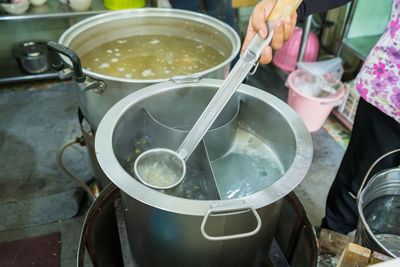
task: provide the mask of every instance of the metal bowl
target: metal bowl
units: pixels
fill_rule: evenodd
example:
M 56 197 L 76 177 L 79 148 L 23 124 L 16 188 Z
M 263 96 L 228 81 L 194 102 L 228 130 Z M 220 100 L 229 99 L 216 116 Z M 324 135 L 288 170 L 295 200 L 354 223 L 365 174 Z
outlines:
M 16 46 L 13 50 L 13 56 L 16 58 L 19 65 L 24 72 L 31 74 L 37 74 L 45 72 L 49 69 L 50 65 L 49 60 L 49 54 L 45 43 L 32 41 L 24 42 Z

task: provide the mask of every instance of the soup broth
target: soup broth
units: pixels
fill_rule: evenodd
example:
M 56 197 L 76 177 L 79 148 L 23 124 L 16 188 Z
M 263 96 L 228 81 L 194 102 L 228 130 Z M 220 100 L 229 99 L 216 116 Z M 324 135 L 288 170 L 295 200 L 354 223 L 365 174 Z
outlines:
M 81 57 L 82 65 L 85 69 L 102 74 L 121 78 L 134 79 L 161 79 L 170 78 L 174 76 L 187 75 L 203 71 L 219 64 L 223 62 L 226 58 L 220 51 L 209 45 L 196 40 L 180 37 L 168 35 L 139 35 L 107 42 L 102 44 L 86 53 Z

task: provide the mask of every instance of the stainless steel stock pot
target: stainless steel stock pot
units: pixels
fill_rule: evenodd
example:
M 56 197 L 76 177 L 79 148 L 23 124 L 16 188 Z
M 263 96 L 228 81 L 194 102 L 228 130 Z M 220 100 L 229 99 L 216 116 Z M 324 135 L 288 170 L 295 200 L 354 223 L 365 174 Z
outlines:
M 212 17 L 199 13 L 175 9 L 142 8 L 119 11 L 115 11 L 91 17 L 75 24 L 64 32 L 57 43 L 73 51 L 73 56 L 60 47 L 55 49 L 62 54 L 63 60 L 75 68 L 81 68 L 79 58 L 88 51 L 106 42 L 137 35 L 162 34 L 168 33 L 173 36 L 195 39 L 208 44 L 219 50 L 226 57 L 223 62 L 204 71 L 181 77 L 170 77 L 178 82 L 188 79 L 195 79 L 199 77 L 203 77 L 223 79 L 229 71 L 231 61 L 237 56 L 240 48 L 240 40 L 236 32 L 228 25 Z M 80 71 L 75 69 L 75 77 L 78 84 L 79 105 L 84 115 L 94 130 L 95 130 L 106 111 L 119 100 L 130 93 L 155 83 L 163 82 L 169 79 L 135 79 L 121 78 L 97 73 L 84 68 Z M 72 77 L 74 71 L 59 68 L 59 77 Z
M 312 158 L 312 142 L 309 132 L 300 118 L 287 104 L 268 93 L 253 87 L 242 84 L 187 162 L 189 171 L 185 179 L 189 185 L 174 190 L 158 191 L 145 186 L 136 179 L 131 169 L 131 163 L 138 154 L 151 147 L 166 147 L 175 150 L 223 81 L 213 79 L 201 79 L 200 81 L 177 84 L 171 81 L 150 86 L 128 95 L 113 106 L 106 114 L 99 125 L 95 140 L 96 155 L 101 167 L 110 180 L 121 189 L 129 242 L 136 260 L 143 266 L 259 266 L 272 241 L 281 207 L 281 200 L 303 180 L 310 166 Z M 217 173 L 214 166 L 216 160 L 231 155 L 238 127 L 264 141 L 268 148 L 264 154 L 273 153 L 282 168 L 282 174 L 264 187 L 254 186 L 257 182 L 249 176 L 242 179 L 253 189 L 232 197 L 224 197 L 216 179 Z M 235 162 L 226 168 L 233 168 L 238 165 L 250 172 L 256 169 L 257 161 L 252 161 L 247 166 L 245 162 Z M 196 189 L 203 186 L 204 192 L 197 194 Z

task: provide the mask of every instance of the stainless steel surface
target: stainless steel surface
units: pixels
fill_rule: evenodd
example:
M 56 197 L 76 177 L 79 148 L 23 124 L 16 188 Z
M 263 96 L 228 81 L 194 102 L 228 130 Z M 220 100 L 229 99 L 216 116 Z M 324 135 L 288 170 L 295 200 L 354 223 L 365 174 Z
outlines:
M 204 238 L 200 231 L 200 227 L 204 216 L 195 216 L 162 210 L 143 203 L 127 195 L 122 193 L 123 206 L 126 210 L 125 216 L 128 226 L 127 231 L 130 245 L 133 249 L 132 252 L 138 263 L 143 266 L 257 266 L 263 258 L 264 254 L 268 249 L 273 238 L 281 206 L 281 200 L 256 211 L 262 219 L 262 225 L 258 234 L 251 237 L 231 240 L 210 241 Z M 213 216 L 207 221 L 206 232 L 211 236 L 227 236 L 239 233 L 249 232 L 256 228 L 257 224 L 252 213 L 241 211 L 229 215 Z
M 200 94 L 201 90 L 217 90 L 223 81 L 208 79 L 203 79 L 198 83 L 178 84 L 167 82 L 147 87 L 145 91 L 140 90 L 126 97 L 113 107 L 103 120 L 102 127 L 96 134 L 96 141 L 95 145 L 97 156 L 102 167 L 114 182 L 127 193 L 136 196 L 146 203 L 155 201 L 146 193 L 150 193 L 165 197 L 171 201 L 156 201 L 156 206 L 166 210 L 174 210 L 178 208 L 179 212 L 195 215 L 204 214 L 208 211 L 210 202 L 193 202 L 199 210 L 193 209 L 184 205 L 177 205 L 181 200 L 161 194 L 144 186 L 136 180 L 131 178 L 128 172 L 124 170 L 122 166 L 125 161 L 125 157 L 132 148 L 131 144 L 138 138 L 145 136 L 145 127 L 142 118 L 143 107 L 152 107 L 152 114 L 168 115 L 171 109 L 181 116 L 169 118 L 179 123 L 180 118 L 190 116 L 194 122 L 196 118 L 191 114 L 192 105 L 197 104 L 185 101 L 187 95 L 195 92 Z M 309 133 L 305 129 L 303 123 L 294 111 L 283 102 L 269 94 L 253 87 L 242 84 L 236 93 L 235 99 L 241 99 L 244 104 L 239 113 L 239 120 L 244 121 L 275 148 L 285 169 L 285 175 L 262 193 L 257 194 L 250 199 L 257 201 L 256 208 L 274 202 L 289 192 L 303 179 L 302 175 L 307 172 L 312 156 L 312 147 Z M 121 167 L 121 173 L 115 178 L 113 174 Z M 204 103 L 208 99 L 198 99 Z M 186 204 L 193 204 L 189 200 Z M 136 125 L 133 129 L 131 125 Z
M 31 75 L 18 76 L 12 77 L 0 78 L 0 84 L 7 84 L 21 82 L 25 82 L 38 80 L 51 79 L 56 79 L 57 77 L 57 73 L 55 72 L 51 72 L 47 73 Z
M 50 60 L 49 53 L 45 44 L 45 43 L 38 42 L 32 41 L 24 42 L 19 44 L 14 48 L 12 52 L 19 65 L 21 69 L 27 73 L 32 74 L 38 74 L 46 72 L 50 67 Z
M 226 24 L 209 16 L 194 12 L 172 9 L 141 8 L 107 13 L 88 18 L 70 27 L 59 39 L 59 43 L 68 47 L 80 56 L 89 50 L 107 41 L 129 36 L 145 34 L 163 34 L 167 32 L 172 35 L 195 39 L 206 42 L 226 55 L 226 60 L 220 64 L 207 70 L 193 74 L 198 77 L 218 78 L 223 79 L 229 71 L 230 63 L 238 54 L 240 47 L 240 40 L 236 32 Z M 140 80 L 120 78 L 99 74 L 83 69 L 84 74 L 93 79 L 104 82 L 106 88 L 101 93 L 97 93 L 92 90 L 82 92 L 78 90 L 78 100 L 83 113 L 95 130 L 106 111 L 119 100 L 130 93 L 152 84 L 165 81 L 168 79 L 158 79 Z M 69 59 L 62 57 L 66 62 L 70 63 Z M 184 80 L 188 77 L 180 77 Z
M 121 248 L 119 243 L 117 223 L 114 208 L 114 200 L 120 197 L 119 191 L 113 184 L 109 184 L 100 194 L 96 200 L 91 205 L 85 217 L 84 223 L 82 227 L 78 248 L 76 260 L 76 266 L 85 266 L 85 254 L 89 256 L 92 264 L 99 267 L 119 266 L 123 266 L 123 262 L 121 256 Z M 86 254 L 86 248 L 88 253 Z
M 155 189 L 170 189 L 180 184 L 186 176 L 186 167 L 185 160 L 176 152 L 172 150 L 163 148 L 152 148 L 140 154 L 136 159 L 134 163 L 134 171 L 136 178 L 144 184 Z
M 205 215 L 200 228 L 202 236 L 207 240 L 216 241 L 230 240 L 250 237 L 256 235 L 260 231 L 262 224 L 261 218 L 257 212 L 254 207 L 248 204 L 244 204 L 240 202 L 234 205 L 223 206 L 219 205 L 212 206 L 209 211 Z M 255 228 L 247 232 L 241 233 L 237 233 L 228 235 L 214 236 L 208 234 L 206 228 L 207 223 L 211 215 L 212 216 L 228 216 L 233 215 L 234 217 L 236 212 L 249 212 L 253 214 L 257 222 Z
M 185 100 L 192 103 L 190 114 L 183 114 L 181 109 L 177 109 L 171 110 L 167 113 L 158 115 L 155 119 L 148 110 L 144 108 L 144 119 L 147 130 L 153 136 L 152 141 L 153 146 L 156 147 L 167 144 L 169 149 L 176 150 L 189 131 L 193 126 L 193 122 L 204 109 L 204 104 L 211 98 L 214 91 L 208 90 L 203 90 L 199 91 L 191 91 L 185 94 Z M 234 140 L 238 121 L 238 116 L 240 105 L 239 101 L 231 100 L 226 106 L 205 136 L 204 141 L 208 149 L 207 152 L 211 160 L 219 158 L 228 152 L 231 147 Z M 225 136 L 221 141 L 220 136 Z
M 345 20 L 344 26 L 339 40 L 339 44 L 335 54 L 336 56 L 340 56 L 341 52 L 343 48 L 344 42 L 349 31 L 351 22 L 354 16 L 356 7 L 358 2 L 358 0 L 354 0 L 349 3 L 348 2 L 349 8 L 349 10 Z
M 185 162 L 195 149 L 229 101 L 233 94 L 243 81 L 250 71 L 256 64 L 264 47 L 271 42 L 273 34 L 273 22 L 268 22 L 268 35 L 264 41 L 256 34 L 253 39 L 236 64 L 213 97 L 190 131 L 186 136 L 182 143 L 176 152 L 172 150 L 155 148 L 142 153 L 136 160 L 134 164 L 135 174 L 139 180 L 148 186 L 158 189 L 164 189 L 171 188 L 177 185 L 182 181 L 186 174 L 186 166 Z M 144 177 L 149 174 L 154 175 L 154 168 L 160 168 L 162 162 L 174 177 L 170 182 L 162 186 L 146 182 L 151 177 Z M 153 172 L 145 172 L 139 170 L 146 169 L 150 171 L 150 164 L 143 164 L 148 161 L 155 163 L 151 166 Z M 153 165 L 159 162 L 158 167 Z
M 187 162 L 187 173 L 182 183 L 172 189 L 164 190 L 164 194 L 165 193 L 172 196 L 189 199 L 200 200 L 216 200 L 221 199 L 219 191 L 215 182 L 214 177 L 213 171 L 210 165 L 210 160 L 208 156 L 208 151 L 203 141 L 197 148 Z M 204 190 L 205 187 L 208 190 Z
M 133 256 L 129 245 L 126 223 L 124 216 L 124 212 L 123 211 L 124 209 L 121 204 L 121 200 L 122 199 L 118 198 L 114 201 L 114 205 L 118 226 L 118 230 L 121 247 L 122 256 L 123 262 L 123 266 L 126 267 L 138 267 L 138 265 Z
M 83 115 L 79 109 L 78 114 L 78 116 L 81 132 L 85 142 L 89 156 L 92 168 L 94 173 L 94 177 L 100 188 L 100 190 L 103 190 L 106 186 L 110 184 L 111 182 L 104 173 L 101 168 L 97 160 L 95 153 L 94 144 L 95 140 L 94 136 L 95 134 L 88 123 L 84 118 Z
M 147 187 L 131 176 L 125 162 L 135 143 L 147 134 L 143 116 L 143 108 L 151 107 L 153 116 L 162 116 L 172 110 L 180 110 L 181 118 L 189 115 L 194 104 L 186 101 L 186 95 L 203 90 L 217 90 L 223 82 L 219 80 L 203 79 L 196 83 L 178 84 L 167 82 L 154 85 L 133 93 L 122 99 L 108 111 L 100 124 L 96 134 L 95 147 L 98 160 L 105 173 L 122 191 L 122 197 L 128 228 L 129 241 L 139 262 L 149 266 L 175 266 L 179 265 L 202 266 L 252 266 L 260 261 L 263 253 L 270 245 L 274 234 L 280 210 L 282 198 L 291 191 L 302 181 L 310 166 L 312 157 L 312 145 L 310 135 L 304 124 L 294 111 L 283 102 L 269 94 L 253 87 L 241 85 L 232 99 L 241 100 L 241 105 L 237 119 L 247 124 L 257 135 L 262 137 L 276 152 L 285 172 L 279 179 L 269 186 L 245 196 L 227 200 L 199 200 L 177 197 Z M 205 216 L 211 207 L 220 206 L 230 207 L 244 204 L 253 207 L 261 218 L 262 223 L 260 231 L 256 235 L 235 240 L 209 241 L 202 236 L 200 228 Z M 257 220 L 251 212 L 241 211 L 207 218 L 206 233 L 211 236 L 225 236 L 249 232 L 257 228 Z M 179 122 L 179 117 L 171 117 L 171 121 Z M 194 116 L 192 123 L 196 120 Z
M 151 115 L 151 112 L 144 108 L 143 113 L 146 130 L 152 138 L 151 139 L 152 147 L 158 147 L 163 146 L 173 153 L 177 148 L 193 126 L 193 122 L 204 109 L 204 104 L 211 98 L 214 91 L 208 90 L 202 90 L 200 91 L 191 91 L 185 94 L 185 100 L 192 103 L 190 114 L 186 114 L 179 109 L 171 110 L 161 116 L 158 114 L 157 118 Z M 214 160 L 226 154 L 231 147 L 235 137 L 236 132 L 239 107 L 239 101 L 233 100 L 228 102 L 225 108 L 206 134 L 201 148 L 197 149 L 196 155 L 189 160 L 188 164 L 195 165 L 191 162 L 198 162 L 202 158 L 207 157 L 206 163 L 200 163 L 202 169 L 208 169 L 211 167 L 209 163 L 210 159 Z M 197 187 L 199 183 L 196 179 L 204 175 L 187 174 L 183 187 L 173 191 L 173 195 L 178 196 L 182 196 L 181 191 L 185 192 L 188 186 L 193 185 Z M 211 187 L 215 187 L 214 177 L 212 171 L 207 171 L 205 176 L 207 187 L 210 191 L 215 192 L 215 190 L 210 190 Z M 145 184 L 154 188 L 161 189 L 166 189 L 171 188 L 180 183 L 178 182 L 164 187 L 156 186 L 149 184 L 144 180 L 139 177 L 137 178 Z M 143 158 L 153 148 L 143 153 L 135 160 L 134 165 L 135 173 L 139 173 L 137 170 L 137 163 L 139 158 Z M 221 196 L 217 193 L 207 194 L 206 199 L 217 199 Z M 202 199 L 202 195 L 196 196 L 194 193 L 194 199 Z M 201 173 L 200 168 L 195 168 L 195 173 Z M 184 173 L 180 179 L 176 179 L 181 181 L 185 177 Z M 157 111 L 153 109 L 157 114 Z
M 267 38 L 263 40 L 256 35 L 227 77 L 222 84 L 195 124 L 182 143 L 177 152 L 182 158 L 186 159 L 193 151 L 198 144 L 202 139 L 232 96 L 248 74 L 251 68 L 254 67 L 259 58 L 264 47 L 270 43 L 273 33 L 273 22 L 267 22 L 269 32 Z
M 303 31 L 300 48 L 298 59 L 297 61 L 301 63 L 304 59 L 306 49 L 308 40 L 309 34 L 311 28 L 312 20 L 312 15 L 308 15 L 310 16 L 307 16 L 305 23 L 303 27 Z
M 359 221 L 355 238 L 356 242 L 373 250 L 378 251 L 393 257 L 400 257 L 400 218 L 399 214 L 400 202 L 400 168 L 394 168 L 379 172 L 373 177 L 363 190 L 358 200 L 357 204 L 359 215 Z
M 94 264 L 97 266 L 132 266 L 139 267 L 131 253 L 126 230 L 126 221 L 122 207 L 120 203 L 120 190 L 113 185 L 109 185 L 100 195 L 90 208 L 88 212 L 82 228 L 82 232 L 77 255 L 77 265 L 78 267 Z M 291 193 L 283 199 L 282 211 L 280 215 L 276 233 L 269 252 L 264 251 L 264 258 L 269 258 L 275 267 L 285 266 L 310 267 L 318 266 L 318 251 L 316 235 L 303 207 L 294 193 Z M 85 254 L 90 256 L 90 261 L 85 260 Z
M 235 138 L 240 105 L 239 101 L 232 99 L 227 105 L 204 138 L 204 142 L 201 144 L 187 161 L 189 172 L 181 185 L 169 192 L 175 196 L 194 199 L 219 199 L 221 198 L 215 184 L 214 177 L 210 164 L 210 160 L 214 160 L 226 154 L 231 148 Z M 174 150 L 178 148 L 198 117 L 215 92 L 209 88 L 202 88 L 202 90 L 193 90 L 185 92 L 185 101 L 192 103 L 190 113 L 187 113 L 185 105 L 177 106 L 166 113 L 160 113 L 160 105 L 149 106 L 142 109 L 146 131 L 151 138 L 151 147 L 160 147 L 160 146 Z M 186 194 L 188 188 L 194 188 L 200 188 L 191 194 Z M 169 98 L 165 97 L 162 101 L 180 101 L 174 97 Z M 132 167 L 137 156 L 134 152 L 130 157 L 132 160 Z M 207 193 L 200 192 L 205 186 L 208 190 Z M 150 147 L 139 147 L 140 152 Z M 150 114 L 155 113 L 158 117 L 156 118 Z

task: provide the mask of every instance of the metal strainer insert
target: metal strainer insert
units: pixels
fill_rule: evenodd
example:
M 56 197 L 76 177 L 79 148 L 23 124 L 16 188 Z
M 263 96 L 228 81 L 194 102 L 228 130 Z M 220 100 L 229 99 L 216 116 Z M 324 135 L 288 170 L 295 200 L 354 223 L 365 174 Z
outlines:
M 257 34 L 253 39 L 225 80 L 192 128 L 177 151 L 166 149 L 157 148 L 146 151 L 137 158 L 134 164 L 135 174 L 139 180 L 148 186 L 158 189 L 166 189 L 171 188 L 179 184 L 183 179 L 186 173 L 186 160 L 191 154 L 197 146 L 242 82 L 250 71 L 256 64 L 261 54 L 263 48 L 270 43 L 273 33 L 273 22 L 267 22 L 269 32 L 267 37 L 264 41 Z
M 138 157 L 135 162 L 135 171 L 141 168 L 142 172 L 136 172 L 138 179 L 142 181 L 149 181 L 153 178 L 145 175 L 167 175 L 172 177 L 166 177 L 171 183 L 164 181 L 162 186 L 159 184 L 150 184 L 146 182 L 147 185 L 155 188 L 170 188 L 178 184 L 184 178 L 186 171 L 186 160 L 191 154 L 202 139 L 229 100 L 245 78 L 252 68 L 257 67 L 258 61 L 264 47 L 271 42 L 273 34 L 273 20 L 281 18 L 292 14 L 300 4 L 302 0 L 289 0 L 285 1 L 280 1 L 275 5 L 268 18 L 267 24 L 268 30 L 268 35 L 264 41 L 256 34 L 219 89 L 184 140 L 177 152 L 167 149 L 153 149 L 148 152 L 142 157 Z M 172 164 L 165 169 L 165 173 L 163 173 L 161 161 Z M 149 164 L 145 165 L 147 161 L 151 162 L 152 160 L 159 161 L 156 165 Z M 153 170 L 153 166 L 161 169 Z

